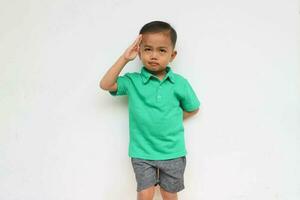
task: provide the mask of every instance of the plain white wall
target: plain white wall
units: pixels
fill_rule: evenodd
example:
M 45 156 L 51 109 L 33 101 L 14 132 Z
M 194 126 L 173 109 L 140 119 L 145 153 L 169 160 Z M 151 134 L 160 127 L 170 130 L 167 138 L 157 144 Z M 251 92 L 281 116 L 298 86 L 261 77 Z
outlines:
M 113 200 L 117 199 L 132 200 L 136 198 L 134 174 L 127 154 L 128 142 L 128 118 L 126 97 L 113 97 L 98 88 L 98 84 L 101 77 L 135 38 L 143 24 L 153 20 L 164 20 L 170 22 L 178 32 L 178 55 L 172 65 L 174 71 L 183 75 L 191 82 L 202 103 L 200 114 L 185 122 L 186 142 L 188 151 L 185 178 L 186 189 L 179 194 L 182 200 L 214 199 L 231 200 L 300 200 L 300 78 L 299 50 L 300 46 L 300 16 L 298 0 L 256 0 L 240 1 L 236 0 L 184 1 L 172 1 L 104 0 L 100 1 L 58 0 L 45 1 L 31 0 L 0 0 L 0 200 Z M 122 73 L 140 70 L 140 60 L 136 60 L 127 65 Z

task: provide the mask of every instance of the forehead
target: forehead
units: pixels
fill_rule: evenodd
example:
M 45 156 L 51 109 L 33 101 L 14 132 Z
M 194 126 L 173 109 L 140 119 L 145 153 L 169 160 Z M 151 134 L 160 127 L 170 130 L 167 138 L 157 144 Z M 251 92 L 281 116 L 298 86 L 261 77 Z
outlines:
M 167 32 L 161 32 L 157 33 L 144 33 L 142 37 L 142 45 L 146 46 L 159 47 L 170 47 L 172 46 L 171 37 L 170 39 L 170 34 Z

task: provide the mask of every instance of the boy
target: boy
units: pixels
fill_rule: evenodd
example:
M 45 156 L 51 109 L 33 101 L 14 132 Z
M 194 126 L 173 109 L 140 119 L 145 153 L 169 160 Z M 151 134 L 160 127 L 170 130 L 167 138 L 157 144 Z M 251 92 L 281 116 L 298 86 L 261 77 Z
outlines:
M 178 200 L 177 193 L 184 189 L 184 172 L 186 164 L 186 152 L 184 138 L 183 120 L 197 113 L 199 109 L 200 103 L 192 88 L 186 79 L 172 71 L 169 64 L 176 56 L 177 52 L 175 48 L 177 36 L 176 32 L 168 23 L 160 21 L 153 21 L 143 26 L 138 37 L 133 43 L 107 72 L 100 82 L 100 87 L 105 90 L 109 91 L 111 95 L 128 95 L 129 111 L 129 125 L 130 131 L 129 154 L 131 160 L 137 183 L 137 192 L 138 200 L 152 200 L 154 195 L 154 187 L 159 183 L 161 193 L 164 200 Z M 143 64 L 143 66 L 140 73 L 127 73 L 123 76 L 119 76 L 120 72 L 127 63 L 135 58 L 138 55 Z

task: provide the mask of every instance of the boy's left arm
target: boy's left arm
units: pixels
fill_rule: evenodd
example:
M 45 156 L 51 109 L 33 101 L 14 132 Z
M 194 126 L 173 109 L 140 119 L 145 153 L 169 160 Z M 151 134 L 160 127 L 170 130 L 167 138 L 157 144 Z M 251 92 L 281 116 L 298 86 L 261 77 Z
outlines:
M 192 116 L 198 113 L 199 112 L 199 108 L 194 111 L 190 112 L 188 112 L 183 110 L 183 120 L 184 120 L 191 117 Z
M 200 104 L 201 104 L 193 89 L 187 80 L 186 79 L 184 86 L 184 95 L 182 96 L 180 104 L 183 111 L 183 120 L 184 120 L 193 116 L 199 112 Z

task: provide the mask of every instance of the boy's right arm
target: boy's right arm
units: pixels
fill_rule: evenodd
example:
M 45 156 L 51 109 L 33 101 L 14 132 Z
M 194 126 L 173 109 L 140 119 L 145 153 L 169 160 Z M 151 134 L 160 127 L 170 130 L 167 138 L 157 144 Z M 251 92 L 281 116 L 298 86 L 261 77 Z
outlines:
M 141 42 L 142 38 L 142 35 L 139 35 L 132 45 L 128 47 L 124 53 L 119 58 L 115 63 L 106 73 L 101 80 L 99 84 L 100 88 L 104 90 L 111 91 L 116 91 L 117 89 L 117 79 L 120 73 L 124 67 L 129 61 L 134 60 L 137 55 L 139 51 L 139 46 Z

